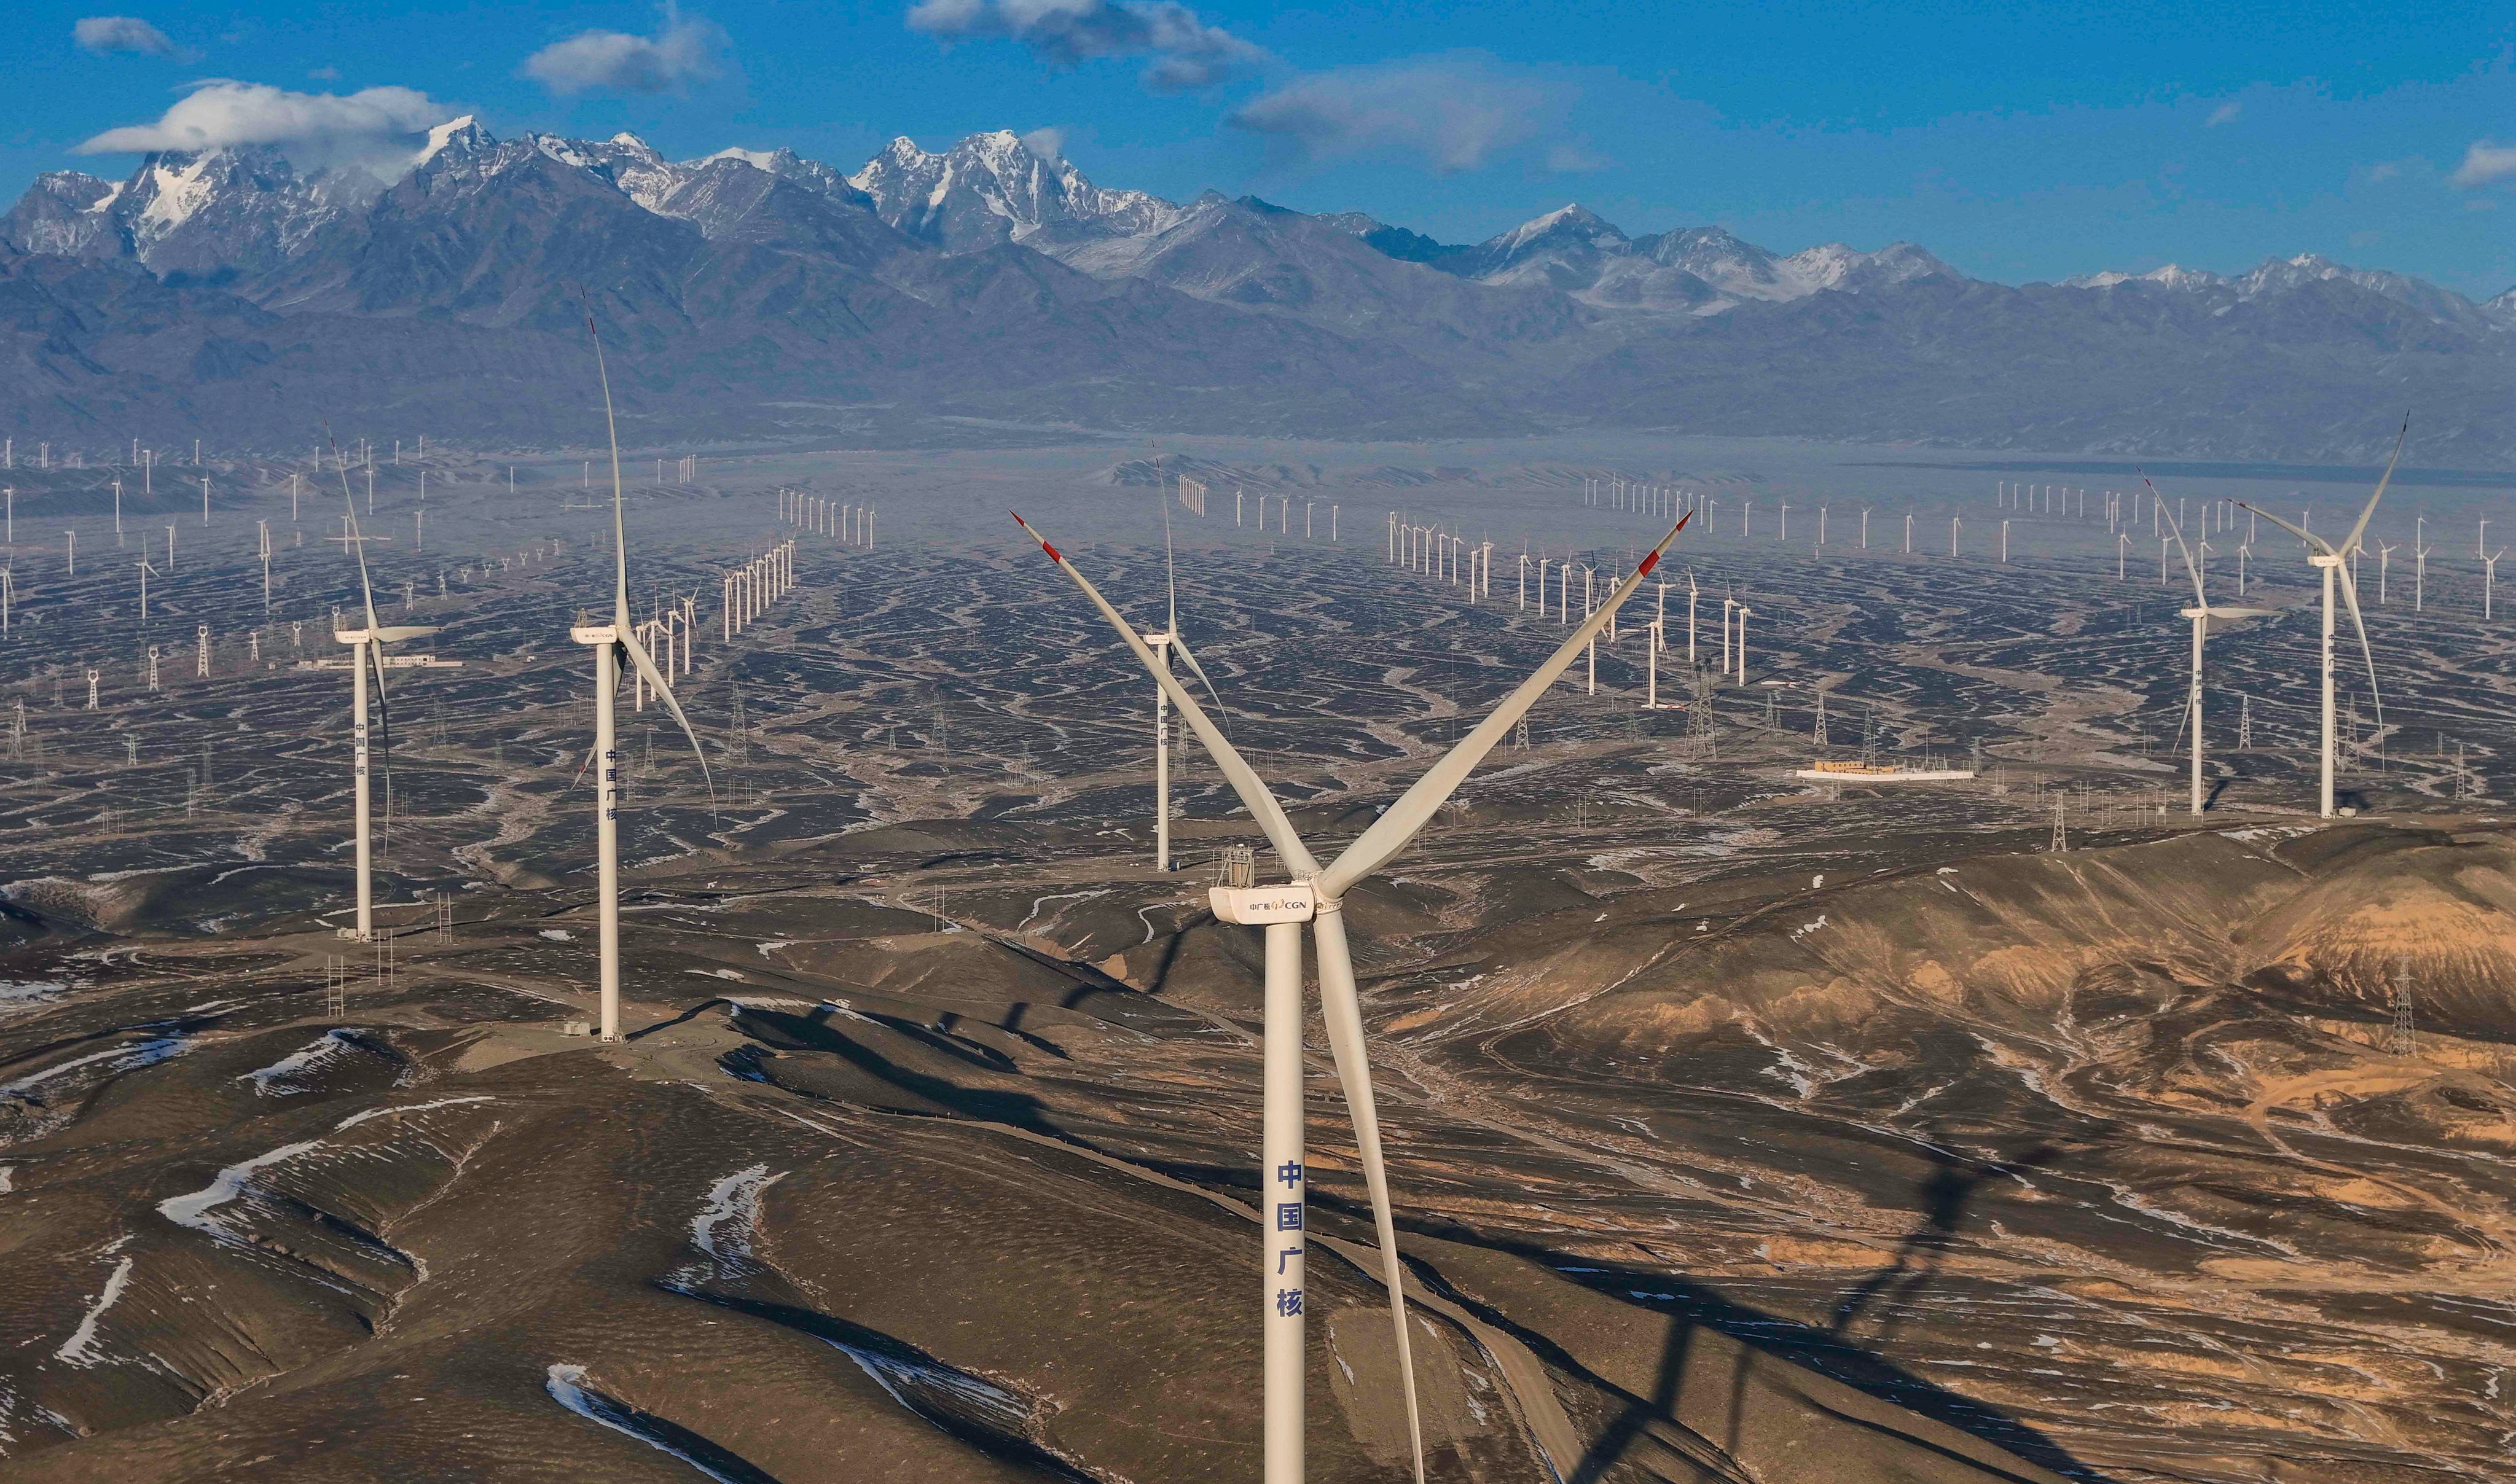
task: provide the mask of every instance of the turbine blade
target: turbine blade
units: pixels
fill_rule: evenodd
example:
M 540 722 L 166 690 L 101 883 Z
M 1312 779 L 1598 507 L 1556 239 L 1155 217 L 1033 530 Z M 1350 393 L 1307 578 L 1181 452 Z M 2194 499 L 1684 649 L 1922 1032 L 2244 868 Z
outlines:
M 1190 669 L 1206 687 L 1214 701 L 1218 713 L 1226 712 L 1213 683 L 1184 640 L 1174 629 L 1172 636 L 1172 646 L 1180 655 Z
M 2319 550 L 2328 555 L 2335 555 L 2332 546 L 2323 538 L 2288 522 L 2269 512 L 2241 501 L 2237 504 L 2297 537 L 2314 549 Z
M 1415 1481 L 1424 1484 L 1421 1426 L 1404 1290 L 1404 1268 L 1397 1243 L 1359 997 L 1340 907 L 1321 910 L 1313 925 L 1323 1019 L 1335 1065 L 1353 1124 L 1380 1251 L 1382 1277 L 1387 1289 L 1408 1422 Z
M 626 569 L 622 484 L 616 434 L 616 420 L 608 379 L 608 370 L 589 296 L 580 284 L 578 289 L 598 365 L 598 375 L 605 406 L 612 483 L 615 548 L 615 624 L 625 636 L 629 626 L 628 590 Z
M 1481 761 L 1554 683 L 1654 568 L 1693 515 L 1691 511 L 1680 519 L 1560 647 L 1463 740 L 1409 788 L 1317 878 L 1321 897 L 1333 901 L 1354 882 L 1372 872 L 1403 848 L 1463 782 Z
M 1296 835 L 1272 792 L 1166 668 L 1161 665 L 1134 629 L 1084 575 L 1035 528 L 1016 513 L 1012 516 L 1052 560 L 1067 572 L 1167 696 L 1204 747 L 1268 838 L 1292 878 L 1309 880 L 1319 875 L 1319 864 Z
M 692 746 L 708 789 L 712 807 L 715 803 L 712 775 L 706 764 L 703 751 L 692 727 L 651 658 L 635 637 L 634 629 L 624 626 L 617 630 L 617 641 L 626 652 L 636 670 L 658 695 Z
M 1176 578 L 1171 522 L 1168 513 L 1168 501 L 1161 498 L 1157 488 L 1157 501 L 1162 511 L 1165 544 L 1166 606 L 1166 631 L 1176 640 L 1178 630 L 1176 612 Z
M 2362 649 L 2369 680 L 2377 726 L 2382 727 L 2381 694 L 2378 690 L 2375 669 L 2359 603 L 2356 596 L 2355 581 L 2351 578 L 2346 561 L 2335 569 L 2341 591 Z
M 358 647 L 366 651 L 366 662 L 374 666 L 378 721 L 379 750 L 385 798 L 386 818 L 391 820 L 393 796 L 392 779 L 390 712 L 385 691 L 383 654 L 376 645 L 369 643 Z
M 2338 550 L 2346 553 L 2359 545 L 2375 508 L 2390 480 L 2408 433 L 2408 417 L 2407 413 L 2394 449 L 2378 484 L 2346 540 Z
M 2144 484 L 2158 501 L 2159 513 L 2169 528 L 2195 589 L 2198 607 L 2207 607 L 2207 600 L 2202 578 L 2182 535 L 2178 524 L 2172 515 L 2165 513 L 2161 496 L 2144 474 L 2136 472 Z
M 337 443 L 331 440 L 327 425 L 326 440 L 332 449 L 343 492 L 348 522 L 345 528 L 346 544 L 355 555 L 361 584 L 361 595 L 367 629 L 372 633 L 380 626 L 374 607 L 368 570 L 363 556 L 363 544 L 356 526 L 355 500 L 347 476 L 346 462 L 340 458 Z

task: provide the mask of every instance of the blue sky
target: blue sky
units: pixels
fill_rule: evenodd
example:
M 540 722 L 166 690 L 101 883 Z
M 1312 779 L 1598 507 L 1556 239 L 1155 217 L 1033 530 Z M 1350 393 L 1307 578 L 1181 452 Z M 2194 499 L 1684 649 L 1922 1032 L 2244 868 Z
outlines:
M 15 76 L 0 140 L 0 189 L 13 195 L 40 169 L 127 174 L 135 155 L 76 151 L 105 131 L 153 125 L 199 79 L 226 78 L 280 91 L 255 100 L 328 128 L 341 106 L 289 95 L 368 96 L 398 127 L 421 112 L 477 112 L 493 132 L 640 133 L 674 156 L 782 144 L 851 169 L 894 134 L 936 147 L 976 129 L 1059 130 L 1067 154 L 1096 181 L 1185 198 L 1209 186 L 1313 211 L 1358 209 L 1449 241 L 1475 240 L 1573 199 L 1634 232 L 1714 223 L 1772 248 L 1913 239 L 1967 272 L 2009 282 L 2176 263 L 2226 271 L 2302 250 L 2416 274 L 2480 297 L 2516 285 L 2516 8 L 2464 3 L 2391 9 L 2238 3 L 2092 5 L 1463 3 L 1308 8 L 1135 0 L 937 0 L 843 7 L 790 0 L 692 0 L 677 10 L 638 4 L 243 4 L 114 11 L 20 0 Z

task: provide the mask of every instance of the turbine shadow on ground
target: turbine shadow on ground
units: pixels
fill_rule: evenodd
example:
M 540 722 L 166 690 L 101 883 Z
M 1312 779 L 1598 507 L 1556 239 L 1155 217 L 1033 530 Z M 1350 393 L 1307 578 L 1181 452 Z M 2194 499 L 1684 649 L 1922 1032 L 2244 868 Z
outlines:
M 1624 1397 L 1624 1406 L 1565 1478 L 1567 1484 L 1599 1484 L 1653 1429 L 1680 1420 L 1679 1409 L 1696 1382 L 1698 1340 L 1708 1332 L 1739 1345 L 1723 1369 L 1726 1397 L 1714 1431 L 1694 1430 L 1734 1458 L 1747 1440 L 1746 1392 L 1760 1358 L 1782 1362 L 1843 1382 L 1891 1407 L 1944 1423 L 2029 1463 L 2069 1477 L 2101 1481 L 2108 1478 L 2029 1424 L 1916 1375 L 1832 1331 L 1757 1310 L 1663 1270 L 1621 1265 L 1531 1243 L 1495 1242 L 1489 1235 L 1425 1225 L 1422 1234 L 1531 1260 L 1602 1296 L 1669 1318 L 1650 1393 L 1634 1394 L 1594 1374 L 1545 1335 L 1518 1326 L 1508 1315 L 1454 1286 L 1418 1254 L 1412 1263 L 1418 1277 L 1488 1323 L 1512 1335 L 1547 1360 Z M 1864 1286 L 1874 1289 L 1889 1275 L 1904 1271 L 1913 1293 L 1928 1282 L 1927 1271 L 1914 1272 L 1909 1255 L 1942 1242 L 1961 1214 L 1965 1191 L 1997 1175 L 1958 1174 L 1947 1186 L 1961 1193 L 1926 1188 L 1925 1222 L 1889 1269 Z M 1871 1420 L 1850 1419 L 1865 1426 L 1892 1432 L 1908 1443 L 1940 1452 L 1936 1444 Z M 1965 1459 L 1971 1466 L 1986 1467 L 1985 1458 Z

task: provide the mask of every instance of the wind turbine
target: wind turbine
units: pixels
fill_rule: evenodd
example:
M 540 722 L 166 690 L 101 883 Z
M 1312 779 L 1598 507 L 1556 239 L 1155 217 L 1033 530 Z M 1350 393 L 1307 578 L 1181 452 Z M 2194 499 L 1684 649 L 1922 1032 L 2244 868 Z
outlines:
M 570 639 L 595 650 L 596 725 L 592 761 L 599 766 L 598 853 L 598 945 L 600 971 L 600 1036 L 606 1042 L 619 1041 L 618 849 L 617 827 L 619 773 L 614 713 L 619 658 L 624 653 L 647 686 L 656 693 L 692 744 L 714 803 L 713 783 L 698 739 L 661 674 L 637 637 L 629 601 L 622 485 L 614 415 L 599 335 L 589 298 L 580 291 L 604 397 L 613 488 L 615 576 L 610 622 L 571 627 Z
M 1167 501 L 1161 501 L 1165 539 L 1166 629 L 1142 636 L 1167 673 L 1170 653 L 1175 649 L 1215 699 L 1218 712 L 1223 708 L 1210 680 L 1180 635 L 1177 622 L 1175 567 Z M 1157 687 L 1155 716 L 1156 766 L 1156 871 L 1166 873 L 1170 871 L 1170 730 L 1168 694 Z
M 1016 515 L 1017 521 L 1072 579 L 1169 697 L 1262 829 L 1294 880 L 1282 886 L 1233 886 L 1214 888 L 1212 900 L 1218 919 L 1266 928 L 1262 1143 L 1264 1315 L 1264 1477 L 1268 1484 L 1299 1484 L 1303 1477 L 1302 1223 L 1305 1182 L 1301 1092 L 1301 923 L 1312 924 L 1325 1030 L 1349 1108 L 1372 1211 L 1390 1303 L 1417 1484 L 1424 1484 L 1421 1432 L 1403 1286 L 1358 991 L 1342 913 L 1343 893 L 1400 852 L 1605 627 L 1612 612 L 1637 589 L 1687 521 L 1683 516 L 1530 678 L 1396 801 L 1333 861 L 1322 868 L 1299 839 L 1271 791 L 1121 615 L 1050 541 Z
M 2204 639 L 2210 618 L 2235 619 L 2272 615 L 2272 610 L 2236 607 L 2213 608 L 2208 601 L 2202 574 L 2181 533 L 2180 525 L 2171 515 L 2164 517 L 2196 591 L 2196 604 L 2179 611 L 2192 624 L 2192 660 L 2187 712 L 2191 732 L 2190 764 L 2190 812 L 2198 818 L 2204 810 L 2203 674 Z
M 2408 432 L 2408 416 L 2384 472 L 2356 524 L 2339 546 L 2242 501 L 2240 505 L 2296 536 L 2309 547 L 2309 562 L 2322 570 L 2320 816 L 2328 818 L 2334 815 L 2335 712 L 2333 645 L 2335 589 L 2337 585 L 2350 612 L 2368 669 L 2379 735 L 2382 730 L 2381 703 L 2372 659 L 2353 583 L 2344 566 L 2349 555 L 2359 549 L 2370 517 L 2390 479 Z
M 371 789 L 369 765 L 369 671 L 374 672 L 375 707 L 384 746 L 388 805 L 390 810 L 390 717 L 384 678 L 385 668 L 413 668 L 454 664 L 435 661 L 433 656 L 387 657 L 383 644 L 435 634 L 435 626 L 382 626 L 375 611 L 363 545 L 344 463 L 341 475 L 347 519 L 343 541 L 357 562 L 365 626 L 360 629 L 334 631 L 336 640 L 350 646 L 349 667 L 353 673 L 354 792 L 356 892 L 356 926 L 344 934 L 360 943 L 373 940 Z

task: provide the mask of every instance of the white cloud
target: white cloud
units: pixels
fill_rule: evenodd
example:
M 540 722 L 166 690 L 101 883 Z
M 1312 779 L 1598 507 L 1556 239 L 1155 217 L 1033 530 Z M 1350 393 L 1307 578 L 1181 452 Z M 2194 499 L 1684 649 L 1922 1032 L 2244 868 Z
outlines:
M 2451 184 L 2457 186 L 2474 186 L 2516 176 L 2516 145 L 2503 145 L 2486 140 L 2473 142 L 2468 147 L 2465 157 L 2451 179 Z
M 2233 101 L 2220 103 L 2208 116 L 2205 122 L 2205 128 L 2214 128 L 2234 121 L 2241 115 L 2242 103 Z
M 706 20 L 683 17 L 668 5 L 658 33 L 652 37 L 591 29 L 543 48 L 524 62 L 523 74 L 565 96 L 599 90 L 650 94 L 676 93 L 720 74 L 718 59 L 728 43 L 724 31 Z
M 1070 67 L 1100 57 L 1148 57 L 1143 82 L 1154 91 L 1177 92 L 1213 86 L 1242 74 L 1269 59 L 1265 50 L 1198 18 L 1193 10 L 1172 0 L 917 0 L 904 17 L 908 27 L 944 38 L 972 37 L 1012 39 L 1021 42 L 1052 66 Z
M 376 87 L 346 95 L 297 93 L 268 85 L 213 78 L 196 84 L 154 123 L 107 130 L 78 145 L 78 152 L 91 154 L 202 149 L 234 144 L 315 145 L 404 140 L 419 136 L 454 111 L 406 87 Z
M 1234 127 L 1290 142 L 1315 160 L 1372 154 L 1412 155 L 1443 175 L 1480 168 L 1497 152 L 1535 136 L 1552 108 L 1546 89 L 1511 78 L 1480 61 L 1438 61 L 1342 68 L 1301 76 L 1235 110 L 1227 120 Z M 1573 145 L 1559 145 L 1567 162 L 1587 157 Z
M 1040 127 L 1021 136 L 1022 143 L 1033 154 L 1043 160 L 1054 161 L 1063 159 L 1064 131 L 1055 127 Z
M 1546 169 L 1553 173 L 1563 174 L 1594 172 L 1608 168 L 1613 162 L 1578 143 L 1569 142 L 1556 144 L 1548 149 L 1546 156 Z
M 83 49 L 96 54 L 130 53 L 174 58 L 179 50 L 173 41 L 152 24 L 137 18 L 114 16 L 82 18 L 75 21 L 73 32 L 75 43 Z

